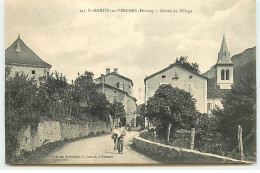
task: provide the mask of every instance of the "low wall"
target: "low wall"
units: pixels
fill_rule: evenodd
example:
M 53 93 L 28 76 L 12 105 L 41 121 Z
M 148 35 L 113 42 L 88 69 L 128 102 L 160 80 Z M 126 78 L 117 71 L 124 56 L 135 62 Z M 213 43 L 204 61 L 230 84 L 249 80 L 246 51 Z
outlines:
M 32 151 L 41 146 L 48 143 L 53 142 L 59 141 L 67 139 L 74 139 L 82 137 L 86 137 L 90 135 L 94 135 L 98 133 L 110 133 L 111 131 L 110 127 L 104 122 L 97 122 L 81 123 L 77 124 L 68 122 L 52 121 L 45 121 L 47 120 L 40 122 L 37 127 L 38 128 L 32 129 L 30 125 L 26 129 L 22 129 L 19 135 L 18 139 L 19 147 L 16 152 L 16 156 L 19 156 L 23 150 L 26 151 Z
M 183 148 L 175 147 L 170 146 L 154 142 L 144 139 L 140 137 L 134 137 L 133 142 L 132 144 L 135 149 L 156 159 L 160 160 L 164 163 L 181 163 L 179 164 L 186 163 L 238 163 L 252 163 L 250 162 L 249 162 L 237 160 L 227 157 L 217 155 L 208 153 L 204 153 L 197 151 Z

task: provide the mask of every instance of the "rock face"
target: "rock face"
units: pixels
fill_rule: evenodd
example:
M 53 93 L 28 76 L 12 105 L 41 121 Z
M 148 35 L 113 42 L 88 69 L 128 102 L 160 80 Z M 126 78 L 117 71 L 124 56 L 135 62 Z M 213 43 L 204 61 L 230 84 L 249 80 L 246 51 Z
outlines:
M 234 64 L 234 83 L 235 83 L 239 80 L 251 76 L 255 78 L 256 72 L 256 47 L 252 47 L 247 49 L 241 53 L 233 56 L 231 57 L 232 61 Z M 203 74 L 205 76 L 209 78 L 214 78 L 215 76 L 215 70 L 213 65 L 208 71 Z

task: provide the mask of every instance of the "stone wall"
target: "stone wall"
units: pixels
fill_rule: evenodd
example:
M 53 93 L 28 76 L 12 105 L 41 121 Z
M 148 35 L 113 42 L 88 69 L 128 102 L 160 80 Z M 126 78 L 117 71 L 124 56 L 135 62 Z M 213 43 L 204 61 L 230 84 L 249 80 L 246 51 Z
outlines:
M 135 137 L 133 140 L 133 144 L 132 144 L 135 149 L 153 158 L 161 161 L 164 163 L 193 163 L 191 164 L 198 163 L 198 164 L 203 163 L 251 163 L 249 162 L 237 160 L 227 157 L 217 155 L 208 153 L 204 153 L 197 151 L 183 148 L 175 147 L 153 142 L 142 138 L 140 137 Z
M 112 132 L 108 124 L 104 122 L 97 122 L 81 123 L 77 123 L 54 121 L 49 121 L 43 120 L 45 121 L 41 121 L 38 125 L 37 128 L 34 129 L 29 126 L 26 129 L 22 129 L 18 138 L 19 147 L 16 152 L 17 157 L 18 156 L 20 155 L 22 151 L 32 151 L 41 146 L 48 143 L 55 142 L 67 139 L 74 139 L 82 137 L 86 137 L 90 135 L 94 135 L 98 133 L 108 133 Z

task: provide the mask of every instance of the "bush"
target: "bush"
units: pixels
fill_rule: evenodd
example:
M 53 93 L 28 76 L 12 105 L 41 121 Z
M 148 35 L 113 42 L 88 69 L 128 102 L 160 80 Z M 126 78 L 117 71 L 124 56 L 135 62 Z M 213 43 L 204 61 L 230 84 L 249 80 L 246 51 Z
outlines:
M 199 151 L 204 152 L 216 154 L 221 155 L 225 155 L 227 152 L 226 147 L 223 141 L 225 141 L 224 140 L 221 134 L 219 133 L 217 128 L 219 124 L 219 119 L 218 119 L 214 117 L 210 117 L 206 114 L 198 114 L 197 117 L 196 127 L 195 129 L 196 131 L 195 138 L 194 142 L 195 144 L 194 148 Z
M 256 82 L 252 79 L 248 78 L 247 80 L 241 80 L 233 86 L 231 90 L 225 94 L 222 100 L 223 110 L 216 110 L 212 112 L 219 120 L 218 128 L 218 132 L 222 135 L 225 143 L 229 152 L 229 155 L 234 156 L 238 153 L 238 139 L 237 135 L 238 131 L 238 125 L 241 125 L 243 130 L 243 135 L 244 151 L 245 155 L 249 155 L 254 158 L 256 157 Z

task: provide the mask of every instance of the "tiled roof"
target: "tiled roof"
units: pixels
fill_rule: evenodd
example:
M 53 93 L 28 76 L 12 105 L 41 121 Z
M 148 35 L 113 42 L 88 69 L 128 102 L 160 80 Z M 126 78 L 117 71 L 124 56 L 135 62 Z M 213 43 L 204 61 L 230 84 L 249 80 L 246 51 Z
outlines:
M 9 47 L 5 50 L 5 59 L 6 65 L 26 66 L 33 67 L 51 68 L 51 65 L 42 60 L 42 59 L 33 52 L 30 48 L 26 46 L 24 42 L 18 36 L 18 39 Z
M 129 95 L 129 93 L 123 90 L 113 86 L 106 83 L 104 83 L 104 86 L 110 88 L 114 89 L 125 94 L 129 97 L 133 99 L 135 101 L 136 101 L 138 100 L 134 97 Z M 99 82 L 101 83 L 97 83 L 96 86 L 98 87 L 102 86 L 102 83 L 104 82 Z
M 210 78 L 207 83 L 207 98 L 210 99 L 214 99 L 221 98 L 226 94 L 224 93 L 231 91 L 228 89 L 220 89 L 219 86 L 216 85 L 215 77 L 211 78 Z
M 226 91 L 227 90 L 222 90 L 215 88 L 211 88 L 207 90 L 207 98 L 209 99 L 213 99 L 222 98 Z
M 133 81 L 130 79 L 115 72 L 110 72 L 112 73 L 109 73 L 103 76 L 105 77 L 111 75 L 115 75 L 119 76 L 119 77 L 124 79 L 130 81 L 133 87 Z M 98 78 L 96 79 L 98 79 L 102 78 L 100 77 Z
M 184 69 L 184 70 L 189 72 L 202 78 L 207 80 L 208 78 L 205 76 L 196 72 L 195 72 L 188 68 L 180 64 L 176 63 L 175 63 L 171 65 L 151 75 L 145 78 L 144 81 L 145 81 L 155 76 L 168 70 L 176 66 L 180 67 L 180 68 Z

